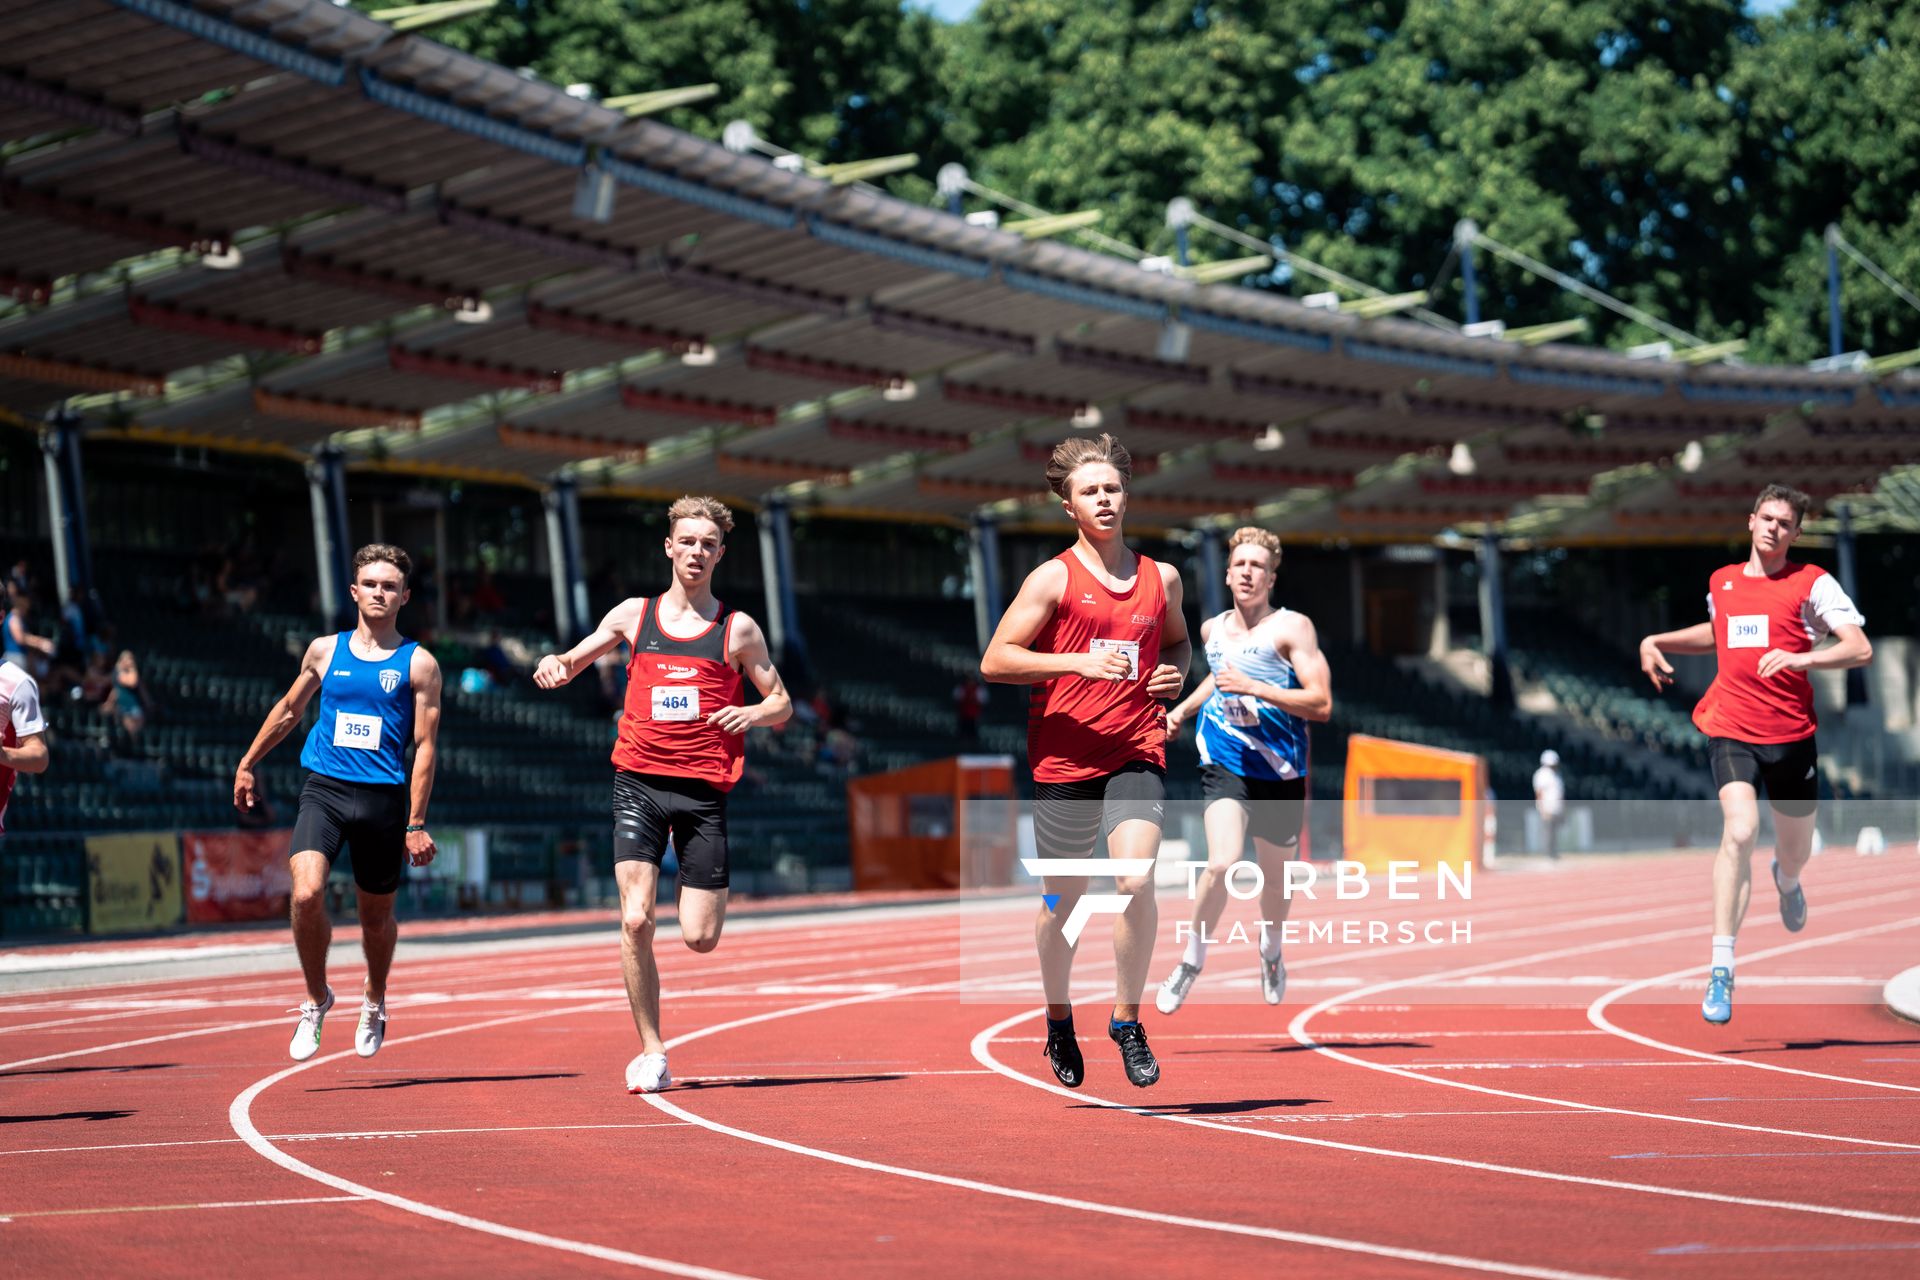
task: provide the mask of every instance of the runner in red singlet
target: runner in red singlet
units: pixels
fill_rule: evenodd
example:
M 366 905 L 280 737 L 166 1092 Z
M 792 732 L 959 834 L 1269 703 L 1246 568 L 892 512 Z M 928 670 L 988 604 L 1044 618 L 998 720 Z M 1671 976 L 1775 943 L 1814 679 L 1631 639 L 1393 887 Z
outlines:
M 560 688 L 622 642 L 631 648 L 627 697 L 614 752 L 614 867 L 622 904 L 622 972 L 642 1051 L 626 1067 L 629 1093 L 654 1093 L 671 1083 L 659 1023 L 659 976 L 653 952 L 656 898 L 663 854 L 670 835 L 679 860 L 678 923 L 684 943 L 695 952 L 708 953 L 719 944 L 730 882 L 725 798 L 742 774 L 744 735 L 751 727 L 778 725 L 790 715 L 790 699 L 756 622 L 713 598 L 712 580 L 734 519 L 715 498 L 687 496 L 671 504 L 665 549 L 673 570 L 673 582 L 660 597 L 632 597 L 611 610 L 593 633 L 565 654 L 543 656 L 534 676 L 539 688 Z M 762 695 L 752 708 L 743 703 L 743 674 Z
M 49 754 L 45 733 L 47 726 L 42 712 L 37 684 L 25 669 L 11 661 L 0 661 L 0 839 L 5 835 L 5 816 L 18 774 L 41 774 L 48 766 Z
M 1178 570 L 1130 551 L 1122 541 L 1131 455 L 1109 435 L 1064 440 L 1054 451 L 1045 474 L 1080 536 L 1070 549 L 1032 571 L 1002 618 L 982 660 L 981 673 L 990 682 L 1030 685 L 1029 755 L 1035 783 L 1034 826 L 1038 853 L 1045 858 L 1088 859 L 1104 834 L 1111 858 L 1153 860 L 1158 854 L 1164 805 L 1165 701 L 1179 696 L 1191 657 Z M 1131 897 L 1113 928 L 1118 990 L 1109 1029 L 1132 1084 L 1146 1088 L 1160 1073 L 1138 1020 L 1151 957 L 1158 916 L 1151 873 L 1116 877 L 1117 892 Z M 1048 1007 L 1047 1059 L 1063 1085 L 1079 1087 L 1085 1064 L 1074 1034 L 1069 989 L 1075 949 L 1062 932 L 1087 888 L 1089 877 L 1064 874 L 1043 879 L 1047 902 L 1036 923 L 1036 939 Z
M 1759 827 L 1758 788 L 1764 784 L 1774 819 L 1776 848 L 1773 876 L 1784 926 L 1795 933 L 1806 925 L 1807 907 L 1799 876 L 1811 855 L 1818 782 L 1813 691 L 1807 672 L 1865 666 L 1873 656 L 1862 616 L 1836 580 L 1819 567 L 1786 560 L 1810 502 L 1807 494 L 1776 483 L 1762 490 L 1748 519 L 1752 545 L 1747 561 L 1715 571 L 1708 584 L 1708 621 L 1681 630 L 1646 637 L 1640 644 L 1641 668 L 1658 690 L 1673 684 L 1666 653 L 1717 654 L 1717 675 L 1695 709 L 1693 721 L 1709 738 L 1709 756 L 1723 814 L 1723 834 L 1714 868 L 1714 936 L 1703 1018 L 1712 1023 L 1731 1020 L 1735 941 L 1751 895 L 1750 859 Z M 1837 643 L 1815 650 L 1816 643 L 1829 634 Z

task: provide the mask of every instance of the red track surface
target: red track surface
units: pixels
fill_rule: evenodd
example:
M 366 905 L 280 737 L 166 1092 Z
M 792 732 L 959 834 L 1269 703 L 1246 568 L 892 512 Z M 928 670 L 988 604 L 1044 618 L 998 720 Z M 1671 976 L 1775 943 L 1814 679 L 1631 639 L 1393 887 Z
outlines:
M 1219 948 L 1186 1010 L 1146 1020 L 1165 1075 L 1154 1090 L 1130 1089 L 1099 1024 L 1112 966 L 1103 922 L 1090 928 L 1077 973 L 1090 1078 L 1081 1092 L 1058 1089 L 1042 1062 L 1028 902 L 741 923 L 712 956 L 661 944 L 674 1088 L 650 1099 L 625 1095 L 620 1073 L 634 1049 L 611 938 L 494 945 L 397 965 L 390 1040 L 372 1061 L 351 1053 L 356 947 L 343 927 L 333 982 L 344 998 L 312 1063 L 285 1058 L 298 982 L 273 973 L 0 997 L 0 1274 L 336 1274 L 359 1265 L 433 1275 L 653 1272 L 742 1276 L 1240 1274 L 1275 1264 L 1346 1275 L 1487 1274 L 1909 1276 L 1920 1266 L 1920 1030 L 1884 1012 L 1876 993 L 1920 941 L 1920 884 L 1905 861 L 1831 851 L 1810 868 L 1808 931 L 1785 935 L 1763 876 L 1742 941 L 1735 1021 L 1713 1029 L 1697 1013 L 1708 872 L 1705 854 L 1569 865 L 1552 874 L 1480 875 L 1471 904 L 1436 902 L 1299 902 L 1297 919 L 1471 919 L 1471 946 L 1293 946 L 1286 1004 L 1258 1005 L 1245 950 Z M 963 918 L 969 979 L 998 976 L 961 997 Z M 1186 902 L 1162 899 L 1162 938 Z

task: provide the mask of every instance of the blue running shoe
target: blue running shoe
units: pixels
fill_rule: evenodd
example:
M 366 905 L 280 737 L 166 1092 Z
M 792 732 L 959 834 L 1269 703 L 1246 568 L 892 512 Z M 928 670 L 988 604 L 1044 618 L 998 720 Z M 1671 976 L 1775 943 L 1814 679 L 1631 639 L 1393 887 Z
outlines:
M 1805 927 L 1808 911 L 1804 890 L 1799 885 L 1790 891 L 1781 888 L 1777 860 L 1772 863 L 1773 880 L 1779 895 L 1779 910 L 1783 925 L 1790 932 L 1799 932 Z
M 1703 1018 L 1710 1023 L 1724 1024 L 1730 1021 L 1732 1014 L 1732 993 L 1734 985 L 1734 976 L 1731 970 L 1723 967 L 1716 967 L 1711 970 L 1707 991 L 1701 1006 Z

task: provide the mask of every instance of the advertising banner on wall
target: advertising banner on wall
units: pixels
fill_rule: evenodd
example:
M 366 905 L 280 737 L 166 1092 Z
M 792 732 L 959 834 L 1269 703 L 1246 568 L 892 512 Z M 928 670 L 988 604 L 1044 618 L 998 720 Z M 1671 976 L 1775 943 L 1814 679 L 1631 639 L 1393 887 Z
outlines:
M 86 843 L 89 890 L 88 926 L 91 933 L 102 934 L 148 931 L 173 927 L 180 922 L 182 913 L 182 868 L 179 841 L 173 833 L 136 833 L 88 837 Z
M 187 892 L 186 915 L 189 923 L 210 923 L 285 918 L 292 886 L 287 854 L 290 831 L 187 832 L 181 836 Z

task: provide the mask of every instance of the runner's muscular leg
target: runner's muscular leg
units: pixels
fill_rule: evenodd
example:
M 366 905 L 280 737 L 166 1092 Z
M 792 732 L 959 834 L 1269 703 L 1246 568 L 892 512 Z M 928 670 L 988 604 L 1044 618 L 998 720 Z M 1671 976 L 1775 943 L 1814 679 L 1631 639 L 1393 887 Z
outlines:
M 1746 913 L 1751 893 L 1751 856 L 1757 838 L 1759 817 L 1757 793 L 1751 783 L 1730 782 L 1720 787 L 1719 798 L 1723 816 L 1723 833 L 1713 868 L 1714 904 L 1714 933 L 1719 936 L 1736 936 Z
M 1237 800 L 1222 798 L 1209 803 L 1203 814 L 1207 845 L 1207 867 L 1196 876 L 1194 891 L 1195 904 L 1193 918 L 1196 933 L 1209 938 L 1222 915 L 1227 901 L 1226 877 L 1229 870 L 1240 858 L 1244 849 L 1249 819 L 1245 805 Z
M 290 922 L 310 1001 L 317 1005 L 326 998 L 326 966 L 332 931 L 325 895 L 330 866 L 325 854 L 316 849 L 294 853 L 289 862 L 292 879 L 290 898 Z
M 397 923 L 394 910 L 395 893 L 372 893 L 356 887 L 358 912 L 361 925 L 363 950 L 366 959 L 367 973 L 364 991 L 365 998 L 379 1002 L 385 1001 L 387 981 L 397 940 Z
M 642 1053 L 664 1053 L 664 1047 L 659 1031 L 659 975 L 653 947 L 655 935 L 655 902 L 660 873 L 658 864 L 631 858 L 615 862 L 615 873 L 621 899 L 622 929 L 622 970 L 632 1015 L 642 1043 Z
M 1117 974 L 1115 1019 L 1123 1022 L 1138 1021 L 1140 1000 L 1148 979 L 1158 921 L 1152 869 L 1142 876 L 1116 876 L 1117 892 L 1131 896 L 1131 901 L 1114 925 L 1113 941 Z M 1131 819 L 1117 823 L 1107 840 L 1111 858 L 1156 860 L 1162 833 L 1159 824 L 1142 819 Z

